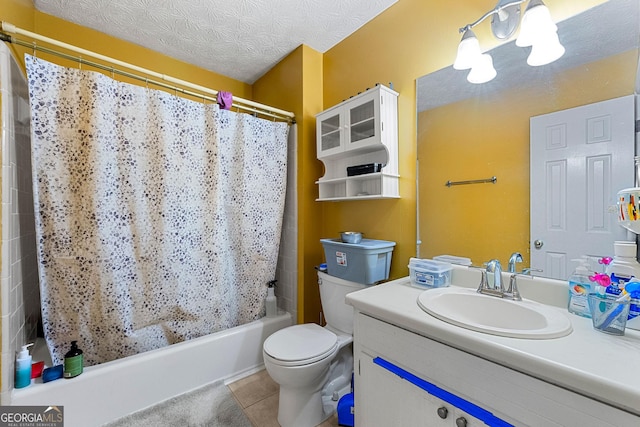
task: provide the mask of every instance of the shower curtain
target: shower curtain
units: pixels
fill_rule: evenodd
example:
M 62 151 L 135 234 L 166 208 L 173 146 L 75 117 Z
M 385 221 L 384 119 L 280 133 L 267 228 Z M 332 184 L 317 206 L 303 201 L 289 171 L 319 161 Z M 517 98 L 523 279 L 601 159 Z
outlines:
M 85 365 L 97 364 L 187 340 L 249 322 L 263 316 L 267 282 L 274 278 L 284 206 L 288 125 L 220 109 L 216 104 L 205 104 L 184 99 L 165 92 L 116 81 L 100 73 L 62 67 L 25 54 L 32 114 L 32 164 L 42 312 L 45 337 L 55 365 L 61 362 L 73 339 L 84 352 Z

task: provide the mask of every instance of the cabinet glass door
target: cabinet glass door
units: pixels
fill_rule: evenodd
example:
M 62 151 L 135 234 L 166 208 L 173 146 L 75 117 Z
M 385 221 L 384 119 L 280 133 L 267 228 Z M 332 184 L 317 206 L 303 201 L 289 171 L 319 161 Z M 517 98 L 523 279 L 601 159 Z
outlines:
M 348 108 L 348 133 L 349 141 L 347 149 L 352 149 L 361 148 L 373 144 L 380 144 L 380 130 L 379 121 L 380 99 L 377 92 L 372 92 L 369 96 L 365 96 L 363 99 L 359 99 L 358 102 Z
M 317 146 L 318 156 L 328 155 L 343 151 L 344 147 L 342 145 L 341 118 L 339 112 L 335 112 L 334 114 L 320 120 L 319 124 L 318 147 Z

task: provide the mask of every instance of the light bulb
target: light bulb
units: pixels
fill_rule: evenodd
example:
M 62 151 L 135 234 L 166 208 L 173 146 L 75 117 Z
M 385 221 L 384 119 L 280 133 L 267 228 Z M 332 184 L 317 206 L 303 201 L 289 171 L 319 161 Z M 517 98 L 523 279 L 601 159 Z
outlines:
M 521 23 L 520 32 L 516 41 L 516 45 L 520 47 L 532 46 L 537 38 L 543 35 L 557 32 L 557 27 L 551 17 L 549 10 L 541 1 L 531 0 L 526 10 Z
M 558 35 L 554 32 L 543 37 L 536 39 L 532 46 L 531 52 L 526 62 L 531 66 L 542 66 L 553 62 L 562 57 L 565 52 L 565 49 L 559 41 Z
M 491 80 L 496 77 L 497 73 L 493 65 L 492 57 L 488 54 L 482 54 L 478 59 L 473 67 L 469 73 L 467 79 L 470 83 L 479 84 L 485 83 Z
M 458 47 L 457 55 L 453 67 L 454 69 L 461 70 L 469 69 L 473 67 L 475 63 L 482 54 L 478 40 L 472 30 L 466 30 Z

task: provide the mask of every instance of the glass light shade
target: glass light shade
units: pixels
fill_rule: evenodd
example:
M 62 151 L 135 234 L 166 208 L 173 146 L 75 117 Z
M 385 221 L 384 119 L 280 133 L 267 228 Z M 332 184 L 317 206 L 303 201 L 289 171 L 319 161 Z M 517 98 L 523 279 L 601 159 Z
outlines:
M 559 41 L 558 36 L 556 32 L 549 34 L 543 38 L 537 38 L 532 47 L 531 52 L 526 62 L 531 66 L 542 66 L 553 62 L 563 56 L 565 49 Z
M 516 45 L 520 47 L 532 46 L 535 42 L 536 39 L 543 35 L 557 32 L 557 27 L 551 18 L 548 8 L 540 1 L 532 0 L 526 10 L 521 23 L 520 32 L 516 41 Z
M 452 68 L 459 70 L 464 70 L 472 68 L 477 60 L 482 54 L 478 40 L 472 30 L 466 30 L 458 47 L 457 55 Z
M 471 83 L 476 84 L 480 84 L 485 83 L 491 80 L 496 77 L 497 73 L 493 65 L 492 57 L 488 54 L 482 54 L 478 59 L 467 76 L 467 80 Z

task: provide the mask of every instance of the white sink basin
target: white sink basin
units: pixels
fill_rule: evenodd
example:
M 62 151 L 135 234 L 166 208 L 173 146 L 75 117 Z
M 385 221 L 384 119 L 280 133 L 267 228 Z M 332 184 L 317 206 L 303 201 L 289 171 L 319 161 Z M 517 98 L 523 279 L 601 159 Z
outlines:
M 529 300 L 515 301 L 477 293 L 474 289 L 454 287 L 446 287 L 427 290 L 421 293 L 418 298 L 418 305 L 429 314 L 443 321 L 463 328 L 494 335 L 516 338 L 539 339 L 547 339 L 563 337 L 573 332 L 569 318 L 557 309 Z

